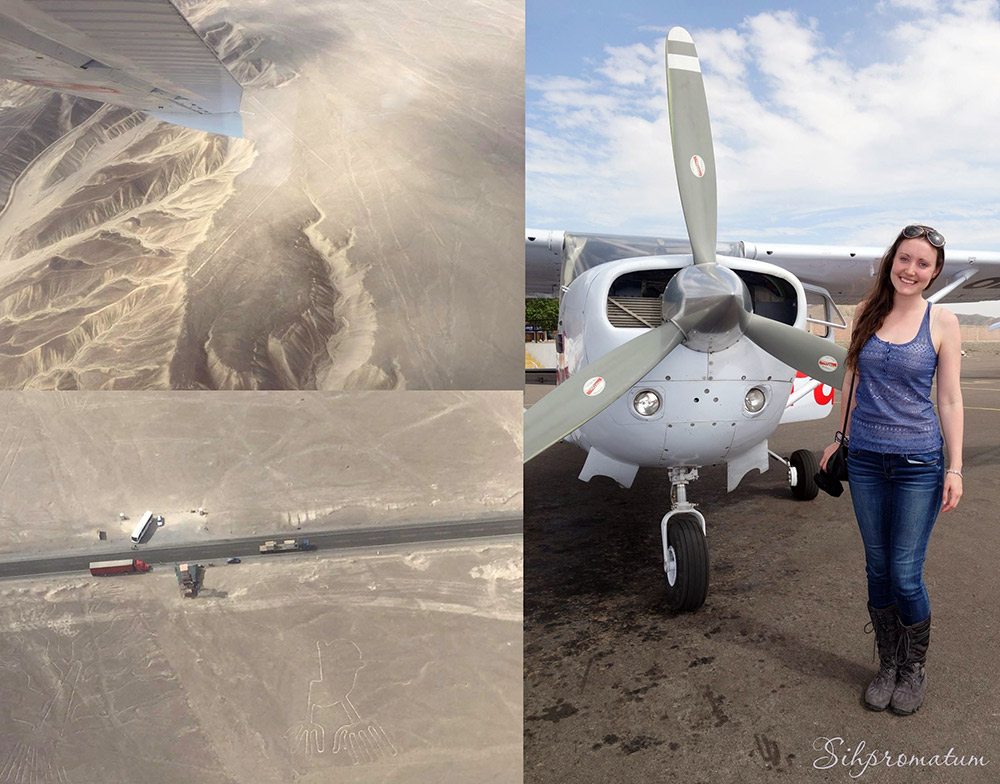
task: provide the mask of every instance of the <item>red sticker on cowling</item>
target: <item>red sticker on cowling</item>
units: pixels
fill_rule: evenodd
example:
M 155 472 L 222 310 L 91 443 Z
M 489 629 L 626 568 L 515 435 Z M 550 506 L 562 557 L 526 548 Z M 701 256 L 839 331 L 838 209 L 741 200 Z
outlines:
M 583 389 L 585 395 L 590 396 L 595 396 L 601 394 L 605 387 L 605 380 L 601 377 L 592 377 L 584 384 Z

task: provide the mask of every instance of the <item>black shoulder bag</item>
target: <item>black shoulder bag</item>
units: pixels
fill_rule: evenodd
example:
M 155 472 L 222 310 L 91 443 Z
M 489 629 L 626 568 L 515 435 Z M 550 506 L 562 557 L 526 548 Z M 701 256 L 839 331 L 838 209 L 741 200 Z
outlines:
M 843 492 L 843 481 L 847 481 L 848 477 L 847 463 L 848 453 L 848 439 L 846 435 L 847 422 L 850 415 L 854 386 L 857 376 L 856 372 L 852 377 L 841 433 L 844 434 L 839 447 L 828 459 L 826 470 L 821 469 L 814 478 L 818 487 L 832 496 L 839 497 Z

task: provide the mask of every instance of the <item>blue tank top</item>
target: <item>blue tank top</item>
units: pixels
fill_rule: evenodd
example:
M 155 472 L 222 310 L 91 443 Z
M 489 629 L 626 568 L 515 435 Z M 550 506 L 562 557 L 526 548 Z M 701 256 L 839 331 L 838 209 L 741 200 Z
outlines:
M 930 308 L 929 304 L 916 337 L 906 344 L 887 343 L 873 334 L 862 348 L 858 360 L 858 378 L 855 393 L 857 403 L 852 414 L 850 432 L 851 449 L 861 449 L 884 454 L 915 454 L 939 450 L 943 443 L 939 424 L 930 395 L 938 358 L 931 339 L 930 324 Z

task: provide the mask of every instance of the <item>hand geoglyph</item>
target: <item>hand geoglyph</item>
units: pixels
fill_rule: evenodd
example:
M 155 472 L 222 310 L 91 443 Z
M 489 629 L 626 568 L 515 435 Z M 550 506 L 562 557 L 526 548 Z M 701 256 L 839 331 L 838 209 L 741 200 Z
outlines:
M 358 672 L 365 666 L 361 651 L 354 643 L 346 640 L 335 640 L 331 642 L 317 641 L 319 677 L 309 682 L 306 720 L 292 726 L 285 735 L 289 742 L 293 753 L 302 753 L 307 756 L 328 754 L 336 755 L 345 754 L 353 766 L 380 761 L 396 755 L 397 751 L 375 717 L 363 717 L 349 697 L 356 684 Z M 333 728 L 332 741 L 328 744 L 328 728 Z

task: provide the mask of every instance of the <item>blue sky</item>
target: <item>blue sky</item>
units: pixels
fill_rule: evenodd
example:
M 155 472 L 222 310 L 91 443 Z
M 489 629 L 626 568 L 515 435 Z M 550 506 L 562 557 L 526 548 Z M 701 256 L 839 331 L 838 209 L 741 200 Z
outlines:
M 599 56 L 605 46 L 625 46 L 635 43 L 637 31 L 666 30 L 677 24 L 692 31 L 704 28 L 721 29 L 738 26 L 748 17 L 767 11 L 794 10 L 803 18 L 813 18 L 822 23 L 825 34 L 842 43 L 847 33 L 867 29 L 861 23 L 865 15 L 877 19 L 883 15 L 876 10 L 877 3 L 854 3 L 840 8 L 834 3 L 814 0 L 772 4 L 742 0 L 738 2 L 692 2 L 627 0 L 623 2 L 562 0 L 527 0 L 527 69 L 529 74 L 563 73 L 579 66 L 587 56 Z
M 914 221 L 935 225 L 955 248 L 995 250 L 1000 248 L 1000 17 L 997 0 L 884 0 L 843 6 L 818 2 L 683 2 L 528 0 L 526 7 L 526 225 L 533 228 L 685 236 L 670 154 L 663 66 L 663 39 L 668 28 L 678 23 L 691 31 L 701 56 L 716 149 L 719 184 L 719 239 L 887 246 L 901 226 Z

